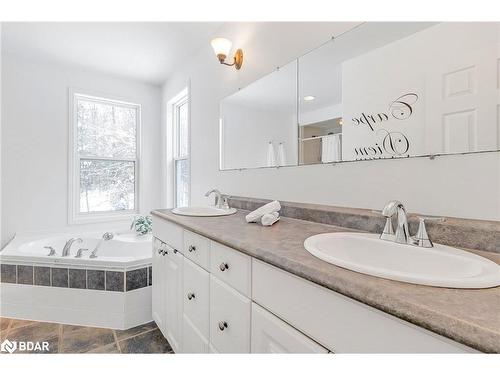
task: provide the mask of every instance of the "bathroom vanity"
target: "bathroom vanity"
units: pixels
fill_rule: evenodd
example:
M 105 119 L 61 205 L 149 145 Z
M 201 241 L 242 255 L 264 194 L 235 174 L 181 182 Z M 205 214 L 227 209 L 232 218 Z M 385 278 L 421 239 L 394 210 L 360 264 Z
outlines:
M 245 223 L 245 211 L 224 217 L 191 217 L 174 215 L 168 210 L 155 210 L 153 214 L 153 317 L 176 353 L 182 353 L 330 353 L 416 353 L 420 352 L 437 353 L 500 352 L 499 288 L 475 290 L 456 290 L 403 283 L 357 273 L 324 262 L 312 256 L 303 247 L 304 240 L 313 234 L 353 231 L 345 228 L 283 217 L 279 223 L 269 228 Z

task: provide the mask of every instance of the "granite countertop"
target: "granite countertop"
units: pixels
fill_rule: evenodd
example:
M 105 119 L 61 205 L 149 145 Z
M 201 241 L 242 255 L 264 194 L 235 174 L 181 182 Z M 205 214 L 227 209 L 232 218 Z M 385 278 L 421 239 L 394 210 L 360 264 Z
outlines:
M 283 217 L 279 222 L 270 227 L 264 227 L 258 224 L 247 224 L 245 220 L 246 211 L 239 210 L 235 215 L 219 217 L 191 217 L 172 214 L 169 209 L 154 210 L 153 214 L 182 226 L 187 229 L 273 265 L 301 277 L 390 314 L 483 352 L 500 353 L 500 287 L 485 289 L 455 289 L 424 286 L 389 280 L 362 274 L 332 265 L 313 256 L 304 249 L 303 242 L 309 236 L 321 233 L 353 231 L 345 228 Z M 486 257 L 500 264 L 500 254 L 469 250 L 475 253 Z

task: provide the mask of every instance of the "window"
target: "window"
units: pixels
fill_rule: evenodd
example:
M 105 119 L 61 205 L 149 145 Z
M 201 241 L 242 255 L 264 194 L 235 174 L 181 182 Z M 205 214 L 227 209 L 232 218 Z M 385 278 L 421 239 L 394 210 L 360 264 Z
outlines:
M 138 132 L 140 120 L 140 105 L 80 94 L 72 93 L 73 121 L 71 135 L 72 173 L 70 173 L 71 221 L 95 220 L 100 217 L 120 216 L 137 212 L 138 160 Z
M 174 191 L 175 207 L 189 206 L 190 184 L 190 173 L 189 150 L 189 104 L 187 90 L 184 90 L 179 97 L 175 99 L 172 104 L 173 128 L 174 148 Z

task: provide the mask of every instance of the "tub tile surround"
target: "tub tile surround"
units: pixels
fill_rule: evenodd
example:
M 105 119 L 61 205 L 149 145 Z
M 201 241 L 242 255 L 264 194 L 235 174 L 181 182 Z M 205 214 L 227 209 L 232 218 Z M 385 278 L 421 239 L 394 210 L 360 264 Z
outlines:
M 188 230 L 218 242 L 310 281 L 443 336 L 483 352 L 500 352 L 500 287 L 477 290 L 439 288 L 412 284 L 379 278 L 344 269 L 325 262 L 315 257 L 304 249 L 303 244 L 307 237 L 321 233 L 355 231 L 354 229 L 286 217 L 271 227 L 245 223 L 246 210 L 240 210 L 235 215 L 212 218 L 178 216 L 167 210 L 154 210 L 154 215 L 177 224 Z M 478 250 L 469 250 L 486 257 L 500 264 L 500 254 Z M 258 204 L 254 201 L 243 207 L 252 209 Z M 356 223 L 354 212 L 347 212 L 353 223 Z M 339 216 L 332 215 L 337 221 Z M 368 213 L 367 217 L 376 217 Z M 286 202 L 283 209 L 286 213 Z M 493 222 L 488 224 L 496 227 Z
M 426 221 L 426 228 L 429 236 L 434 242 L 456 247 L 500 253 L 500 221 L 491 221 L 466 219 L 446 217 L 444 222 L 432 221 Z M 281 216 L 347 228 L 375 233 L 381 233 L 385 224 L 385 218 L 374 210 L 303 203 L 280 201 L 282 208 L 280 212 Z M 264 204 L 268 203 L 272 200 L 234 196 L 229 199 L 230 206 L 239 209 L 252 211 Z M 418 214 L 410 212 L 408 220 L 411 234 L 416 233 L 418 228 Z
M 47 341 L 49 345 L 49 351 L 43 354 L 67 353 L 65 354 L 90 353 L 117 354 L 122 353 L 173 353 L 168 341 L 164 339 L 155 323 L 151 322 L 125 330 L 118 330 L 51 323 L 39 322 L 0 317 L 0 338 L 15 341 Z M 30 352 L 34 354 L 39 352 Z
M 152 285 L 152 267 L 149 265 L 136 269 L 121 271 L 68 268 L 24 265 L 18 264 L 1 263 L 0 282 L 12 284 L 20 284 L 38 286 L 47 286 L 63 288 L 84 289 L 98 290 L 114 292 L 121 292 L 130 291 L 150 286 Z

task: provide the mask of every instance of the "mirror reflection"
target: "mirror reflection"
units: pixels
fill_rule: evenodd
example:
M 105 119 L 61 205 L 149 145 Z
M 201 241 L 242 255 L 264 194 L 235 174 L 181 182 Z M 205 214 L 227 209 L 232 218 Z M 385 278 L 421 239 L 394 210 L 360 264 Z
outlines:
M 221 169 L 326 163 L 346 161 L 385 159 L 442 154 L 451 154 L 500 150 L 500 23 L 410 23 L 366 23 L 328 42 L 280 70 L 269 75 L 224 100 L 221 106 L 221 130 L 221 151 L 225 150 Z M 276 156 L 281 142 L 284 146 L 285 163 L 280 164 L 279 156 L 271 157 L 271 142 Z M 252 103 L 255 97 L 265 98 L 265 105 Z M 264 150 L 267 141 L 269 153 Z
M 220 108 L 220 161 L 221 169 L 232 169 L 297 165 L 297 66 L 298 62 L 294 61 L 221 101 Z

